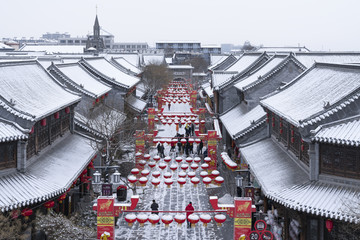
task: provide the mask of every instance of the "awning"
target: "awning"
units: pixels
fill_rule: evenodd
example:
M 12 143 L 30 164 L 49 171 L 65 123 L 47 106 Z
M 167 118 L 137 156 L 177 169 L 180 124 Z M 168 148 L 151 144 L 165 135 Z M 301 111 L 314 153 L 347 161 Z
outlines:
M 139 99 L 132 95 L 129 95 L 125 100 L 125 101 L 128 105 L 131 108 L 137 112 L 139 112 L 139 113 L 143 111 L 146 105 L 146 102 L 140 99 Z
M 65 192 L 79 176 L 89 163 L 95 152 L 90 145 L 88 140 L 76 134 L 70 134 L 65 136 L 53 147 L 42 153 L 38 159 L 26 169 L 25 173 L 18 172 L 0 177 L 0 211 L 7 211 L 21 207 L 27 206 L 35 203 L 42 202 L 57 196 Z
M 239 149 L 245 160 L 250 166 L 250 170 L 260 184 L 265 195 L 269 198 L 283 205 L 288 208 L 321 216 L 356 223 L 360 222 L 360 209 L 349 209 L 348 206 L 356 206 L 360 205 L 360 188 L 355 186 L 343 185 L 328 182 L 318 181 L 310 181 L 308 177 L 309 174 L 298 165 L 293 158 L 274 141 L 269 138 Z

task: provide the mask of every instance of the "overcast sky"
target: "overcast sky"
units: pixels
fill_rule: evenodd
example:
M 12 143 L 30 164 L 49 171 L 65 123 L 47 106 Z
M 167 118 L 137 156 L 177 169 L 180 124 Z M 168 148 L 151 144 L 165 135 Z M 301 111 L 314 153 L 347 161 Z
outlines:
M 85 36 L 92 31 L 97 8 L 98 17 L 101 27 L 114 35 L 117 42 L 147 42 L 152 45 L 158 40 L 194 40 L 206 44 L 217 44 L 226 43 L 241 44 L 247 40 L 254 44 L 262 44 L 266 46 L 305 46 L 312 50 L 347 50 L 360 51 L 360 0 L 254 0 L 183 0 L 179 1 L 167 0 L 26 0 L 5 0 L 1 2 L 0 27 L 0 39 L 4 37 L 40 37 L 47 32 L 67 32 L 74 36 Z

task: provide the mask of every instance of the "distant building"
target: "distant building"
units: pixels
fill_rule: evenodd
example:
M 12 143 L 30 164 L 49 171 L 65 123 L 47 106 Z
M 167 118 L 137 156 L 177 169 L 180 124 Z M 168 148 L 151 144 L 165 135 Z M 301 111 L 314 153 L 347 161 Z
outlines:
M 89 35 L 87 41 L 86 46 L 86 50 L 88 51 L 92 48 L 96 49 L 97 52 L 102 52 L 105 48 L 104 40 L 100 35 L 100 27 L 97 15 L 96 14 L 95 22 L 93 28 L 93 36 Z
M 70 34 L 66 33 L 61 33 L 57 32 L 55 33 L 51 33 L 47 32 L 47 33 L 42 35 L 43 40 L 44 39 L 48 39 L 57 40 L 60 38 L 70 38 Z

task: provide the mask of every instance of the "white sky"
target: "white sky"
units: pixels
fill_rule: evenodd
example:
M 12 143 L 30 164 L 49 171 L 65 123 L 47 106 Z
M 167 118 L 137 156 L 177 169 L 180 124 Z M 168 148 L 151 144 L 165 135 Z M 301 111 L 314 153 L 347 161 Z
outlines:
M 360 51 L 359 14 L 360 0 L 245 0 L 183 0 L 179 1 L 169 0 L 51 0 L 6 0 L 0 2 L 0 39 L 4 37 L 40 37 L 47 32 L 67 32 L 74 36 L 83 36 L 92 32 L 97 6 L 100 25 L 114 35 L 117 42 L 147 42 L 151 45 L 160 40 L 195 40 L 207 44 L 218 44 L 225 43 L 242 44 L 246 39 L 255 44 L 262 44 L 266 46 L 305 46 L 312 50 L 347 50 Z

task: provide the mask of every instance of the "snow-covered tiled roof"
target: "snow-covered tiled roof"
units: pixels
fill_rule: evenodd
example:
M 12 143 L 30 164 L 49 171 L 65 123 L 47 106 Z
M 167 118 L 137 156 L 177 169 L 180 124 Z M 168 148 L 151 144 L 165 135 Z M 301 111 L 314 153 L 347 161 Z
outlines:
M 266 75 L 270 72 L 276 67 L 284 61 L 284 56 L 280 56 L 276 55 L 272 57 L 266 62 L 254 71 L 250 73 L 251 75 L 245 78 L 233 86 L 242 91 L 244 90 L 249 86 L 253 84 L 264 76 Z
M 230 55 L 225 58 L 224 58 L 220 61 L 219 61 L 215 64 L 214 64 L 208 68 L 209 70 L 214 71 L 222 71 L 227 68 L 232 64 L 238 59 L 238 56 Z
M 61 75 L 64 76 L 64 80 L 80 91 L 92 97 L 97 98 L 103 95 L 111 90 L 111 87 L 108 85 L 99 81 L 99 79 L 85 69 L 81 64 L 77 63 L 71 64 L 58 64 L 53 67 L 53 70 L 59 74 L 63 74 Z
M 22 112 L 19 116 L 29 120 L 38 120 L 65 107 L 80 101 L 80 96 L 71 93 L 60 86 L 46 70 L 36 61 L 22 61 L 16 62 L 0 63 L 0 95 L 2 99 L 0 105 L 4 106 L 9 112 Z
M 140 99 L 139 99 L 132 95 L 131 95 L 129 96 L 125 99 L 125 102 L 133 109 L 138 112 L 142 112 L 144 109 L 146 105 L 146 102 Z
M 227 71 L 232 71 L 241 72 L 247 68 L 250 65 L 254 62 L 259 58 L 260 54 L 243 54 L 242 56 L 235 61 L 232 65 L 225 69 Z
M 113 62 L 114 61 L 120 65 L 125 69 L 128 71 L 129 71 L 135 74 L 140 74 L 141 72 L 141 70 L 135 66 L 133 65 L 124 58 L 120 57 L 122 58 L 113 58 Z
M 161 64 L 163 63 L 165 58 L 163 54 L 153 54 L 149 55 L 143 55 L 143 65 L 157 64 Z
M 212 66 L 217 64 L 218 63 L 222 61 L 229 56 L 227 55 L 211 54 L 210 57 L 210 65 L 212 65 L 208 68 L 210 69 L 211 67 Z
M 299 53 L 299 52 L 294 54 L 296 57 L 305 67 L 309 68 L 316 62 L 337 63 L 360 63 L 360 52 L 314 52 L 304 53 L 306 52 Z
M 261 47 L 256 50 L 256 51 L 261 52 L 265 52 L 263 51 L 269 52 L 273 52 L 277 53 L 282 52 L 288 53 L 293 52 L 310 52 L 310 50 L 308 48 L 304 47 Z
M 334 114 L 348 105 L 360 97 L 360 66 L 355 66 L 331 64 L 317 63 L 298 77 L 283 87 L 278 91 L 271 94 L 266 98 L 261 101 L 261 105 L 280 116 L 286 119 L 296 127 L 302 127 L 314 124 Z
M 229 71 L 216 71 L 211 75 L 212 79 L 212 85 L 214 89 L 216 89 L 225 82 L 226 82 L 230 79 L 234 78 L 234 76 L 239 72 Z
M 21 51 L 35 51 L 37 52 L 42 51 L 48 53 L 46 54 L 64 53 L 71 54 L 75 54 L 84 53 L 84 46 L 80 45 L 50 45 L 46 44 L 42 45 L 37 45 L 27 44 L 25 45 L 18 50 Z
M 353 117 L 349 118 L 339 121 L 324 125 L 318 127 L 314 132 L 316 133 L 312 140 L 319 142 L 328 143 L 332 144 L 345 145 L 359 147 L 360 145 L 360 115 Z
M 70 134 L 65 136 L 53 147 L 42 153 L 38 159 L 27 168 L 25 173 L 18 172 L 0 177 L 0 210 L 4 212 L 17 208 L 31 205 L 51 199 L 64 193 L 68 189 L 90 162 L 91 158 L 95 153 L 90 145 L 88 140 L 78 135 Z
M 122 53 L 118 54 L 115 54 L 111 56 L 114 58 L 122 58 L 124 59 L 131 64 L 136 67 L 139 67 L 140 61 L 140 55 L 137 53 Z
M 101 58 L 87 58 L 86 60 L 82 59 L 82 63 L 86 64 L 92 68 L 94 70 L 100 74 L 104 76 L 110 80 L 114 81 L 118 84 L 126 88 L 130 88 L 137 84 L 138 83 L 140 79 L 139 78 L 132 75 L 130 75 L 126 73 L 121 70 L 104 58 L 100 57 Z
M 9 51 L 14 50 L 14 48 L 5 44 L 0 42 L 0 50 L 11 50 Z
M 247 108 L 243 104 L 239 104 L 221 116 L 220 117 L 221 122 L 222 122 L 230 136 L 234 139 L 236 139 L 244 135 L 258 127 L 266 122 L 266 114 L 262 107 L 258 105 L 253 109 L 247 112 Z
M 0 121 L 0 143 L 3 142 L 15 141 L 25 139 L 29 138 L 27 137 L 29 136 L 19 129 L 20 127 L 15 123 L 10 123 L 6 121 L 1 121 L 1 118 Z
M 206 83 L 201 86 L 208 96 L 210 98 L 214 97 L 213 96 L 213 89 L 211 87 L 210 83 Z

